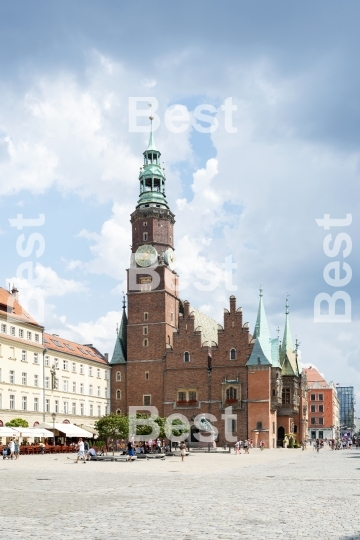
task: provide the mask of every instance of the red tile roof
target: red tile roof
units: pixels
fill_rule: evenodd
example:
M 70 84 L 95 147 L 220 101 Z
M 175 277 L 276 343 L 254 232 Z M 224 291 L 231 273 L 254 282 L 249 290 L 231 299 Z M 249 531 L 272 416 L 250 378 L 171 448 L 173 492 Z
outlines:
M 0 287 L 0 314 L 22 321 L 26 323 L 38 326 L 42 328 L 22 307 L 12 294 L 7 290 Z
M 319 385 L 326 387 L 328 386 L 325 380 L 316 368 L 312 367 L 308 368 L 303 368 L 303 372 L 305 372 L 307 379 L 309 386 L 310 384 L 315 382 L 319 383 Z
M 108 365 L 108 362 L 104 356 L 93 346 L 82 345 L 68 340 L 52 334 L 44 333 L 44 347 L 52 351 L 60 352 L 90 360 L 104 364 Z

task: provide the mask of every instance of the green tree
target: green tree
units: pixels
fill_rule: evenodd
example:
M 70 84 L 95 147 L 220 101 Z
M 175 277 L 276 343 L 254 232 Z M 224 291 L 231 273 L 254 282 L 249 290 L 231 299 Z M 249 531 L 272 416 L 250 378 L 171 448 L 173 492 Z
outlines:
M 99 433 L 99 438 L 105 438 L 108 444 L 111 437 L 114 441 L 117 439 L 127 439 L 129 432 L 129 424 L 128 417 L 121 414 L 110 414 L 103 417 L 99 420 L 95 422 L 95 428 Z M 113 446 L 113 456 L 114 454 L 114 444 Z
M 13 428 L 19 427 L 28 428 L 29 426 L 28 422 L 24 419 L 20 418 L 15 418 L 5 424 L 8 427 L 15 427 Z

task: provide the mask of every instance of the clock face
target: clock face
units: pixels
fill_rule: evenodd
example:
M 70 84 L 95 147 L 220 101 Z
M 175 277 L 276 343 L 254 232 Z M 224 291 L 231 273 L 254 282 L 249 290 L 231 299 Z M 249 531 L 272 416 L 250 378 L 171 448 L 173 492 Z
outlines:
M 143 245 L 138 248 L 135 254 L 135 260 L 138 266 L 143 267 L 148 267 L 156 263 L 158 259 L 158 254 L 156 250 L 153 246 L 149 245 Z
M 164 254 L 164 258 L 165 262 L 169 267 L 172 271 L 174 269 L 175 263 L 175 257 L 174 252 L 172 248 L 168 248 L 165 252 Z

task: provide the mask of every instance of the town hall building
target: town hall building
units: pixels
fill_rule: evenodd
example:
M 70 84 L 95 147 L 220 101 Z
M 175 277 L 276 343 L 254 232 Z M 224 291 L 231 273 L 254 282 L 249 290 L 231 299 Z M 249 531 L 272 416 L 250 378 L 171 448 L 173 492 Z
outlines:
M 225 427 L 221 417 L 228 407 L 232 406 L 231 433 L 238 439 L 263 440 L 268 448 L 281 446 L 286 436 L 293 435 L 298 442 L 307 439 L 307 398 L 306 379 L 299 360 L 298 343 L 293 344 L 290 329 L 288 302 L 286 308 L 283 341 L 271 337 L 266 317 L 261 289 L 256 325 L 252 335 L 235 297 L 231 296 L 221 324 L 198 310 L 188 301 L 179 297 L 179 277 L 174 267 L 175 217 L 168 205 L 165 192 L 166 178 L 160 163 L 160 152 L 156 149 L 152 131 L 148 146 L 144 153 L 144 163 L 139 174 L 140 194 L 135 210 L 131 215 L 132 237 L 131 263 L 127 271 L 127 309 L 124 301 L 122 318 L 111 360 L 111 412 L 127 414 L 129 406 L 155 406 L 162 418 L 179 412 L 188 418 L 191 426 L 188 442 L 195 445 L 197 428 L 193 421 L 198 414 L 211 414 L 218 419 L 214 424 L 218 430 L 218 444 L 225 443 Z

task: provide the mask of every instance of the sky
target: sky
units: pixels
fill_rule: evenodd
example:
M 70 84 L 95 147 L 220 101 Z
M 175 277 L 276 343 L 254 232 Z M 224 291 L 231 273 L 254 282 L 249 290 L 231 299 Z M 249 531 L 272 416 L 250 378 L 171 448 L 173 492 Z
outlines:
M 359 151 L 360 135 L 359 4 L 354 1 L 230 1 L 220 4 L 212 0 L 192 2 L 136 1 L 127 3 L 110 0 L 26 1 L 0 4 L 0 286 L 18 285 L 21 301 L 50 333 L 93 345 L 112 355 L 130 255 L 131 233 L 129 219 L 139 196 L 138 174 L 148 139 L 148 103 L 152 102 L 156 125 L 155 140 L 166 172 L 166 198 L 176 217 L 175 240 L 176 268 L 182 282 L 181 297 L 220 322 L 230 295 L 234 295 L 252 329 L 254 325 L 261 285 L 272 337 L 283 332 L 286 296 L 289 300 L 292 336 L 300 341 L 302 363 L 318 367 L 328 382 L 355 386 L 360 413 L 359 279 Z M 313 303 L 320 293 L 346 295 L 346 314 L 343 300 L 339 301 L 331 321 L 317 323 Z M 326 215 L 342 221 L 328 230 L 316 223 Z M 10 224 L 19 215 L 35 221 L 22 228 Z M 134 117 L 130 110 L 135 98 L 146 116 Z M 199 107 L 212 118 L 212 124 L 197 119 Z M 169 123 L 169 116 L 178 114 L 190 121 Z M 223 104 L 232 103 L 231 123 Z M 320 309 L 326 315 L 326 300 Z

